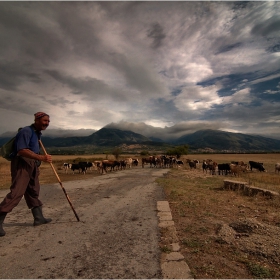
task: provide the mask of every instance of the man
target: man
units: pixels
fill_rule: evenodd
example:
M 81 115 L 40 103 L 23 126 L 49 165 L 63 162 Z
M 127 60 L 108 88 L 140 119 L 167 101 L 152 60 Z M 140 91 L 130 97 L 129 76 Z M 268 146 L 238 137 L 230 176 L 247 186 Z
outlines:
M 52 220 L 44 217 L 42 213 L 42 203 L 39 199 L 40 186 L 39 181 L 39 167 L 42 161 L 51 163 L 52 159 L 51 155 L 39 155 L 40 149 L 38 140 L 41 138 L 41 131 L 46 129 L 50 123 L 50 119 L 49 115 L 43 112 L 38 112 L 34 114 L 35 118 L 34 123 L 19 130 L 16 136 L 13 155 L 11 162 L 11 169 L 12 183 L 9 192 L 0 204 L 0 236 L 4 236 L 6 234 L 3 228 L 3 222 L 7 214 L 12 211 L 12 209 L 18 205 L 23 195 L 29 209 L 31 209 L 34 219 L 33 225 L 36 226 L 48 223 Z

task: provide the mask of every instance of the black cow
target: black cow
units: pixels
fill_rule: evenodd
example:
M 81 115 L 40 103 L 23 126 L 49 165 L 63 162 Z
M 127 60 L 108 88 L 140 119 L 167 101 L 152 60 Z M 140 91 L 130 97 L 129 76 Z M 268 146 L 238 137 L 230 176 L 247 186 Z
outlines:
M 87 169 L 91 169 L 93 167 L 93 163 L 91 162 L 80 162 L 78 163 L 81 167 L 82 168 L 83 166 L 83 170 L 84 168 L 86 173 Z
M 209 166 L 205 160 L 204 160 L 202 164 L 203 174 L 205 170 L 206 174 L 207 172 L 207 170 Z
M 86 164 L 87 169 L 92 170 L 94 166 L 94 163 L 90 162 L 87 162 L 87 166 Z
M 162 157 L 161 155 L 162 163 L 164 168 L 169 167 L 171 166 L 172 162 L 171 163 L 171 158 L 169 158 L 164 155 Z
M 116 170 L 119 170 L 121 166 L 121 165 L 120 161 L 114 161 L 114 163 L 112 167 L 113 171 L 116 166 Z
M 193 168 L 196 169 L 196 163 L 192 161 L 189 161 L 190 170 L 191 169 Z
M 157 165 L 157 158 L 155 156 L 151 156 L 149 157 L 150 159 L 150 168 L 158 166 Z
M 276 163 L 275 166 L 275 174 L 277 171 L 279 175 L 280 168 L 280 164 L 278 163 Z
M 218 171 L 219 175 L 226 175 L 231 171 L 230 166 L 230 164 L 226 163 L 222 163 L 224 164 L 218 164 Z
M 186 159 L 186 163 L 188 163 L 191 170 L 192 168 L 196 169 L 196 164 L 198 164 L 194 161 L 189 159 Z
M 261 171 L 266 172 L 265 167 L 264 169 L 263 163 L 253 161 L 249 161 L 249 163 L 251 171 L 252 171 L 253 168 L 259 170 L 261 173 Z
M 126 169 L 126 161 L 124 160 L 120 160 L 120 168 L 121 170 Z
M 134 166 L 138 166 L 139 160 L 137 159 L 131 159 L 133 160 L 132 165 Z
M 77 171 L 78 169 L 79 173 L 81 173 L 81 172 L 85 174 L 86 172 L 86 166 L 84 165 L 80 165 L 79 163 L 77 164 L 73 163 L 71 167 L 71 169 L 73 172 L 74 175 L 76 169 Z

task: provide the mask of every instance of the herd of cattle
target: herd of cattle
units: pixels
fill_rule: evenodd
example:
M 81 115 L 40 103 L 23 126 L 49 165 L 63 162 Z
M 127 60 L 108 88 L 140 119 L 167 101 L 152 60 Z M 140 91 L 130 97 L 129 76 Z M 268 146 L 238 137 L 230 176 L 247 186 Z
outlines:
M 220 175 L 226 175 L 231 174 L 238 177 L 240 173 L 255 169 L 261 172 L 266 172 L 265 168 L 263 163 L 259 162 L 251 161 L 247 164 L 242 161 L 236 162 L 218 164 L 218 163 L 210 159 L 204 160 L 200 163 L 198 160 L 194 160 L 186 159 L 185 164 L 189 165 L 189 169 L 195 169 L 200 168 L 200 164 L 204 173 L 208 172 L 213 175 L 217 174 Z M 109 171 L 123 170 L 127 168 L 131 168 L 134 166 L 138 166 L 139 162 L 138 158 L 128 158 L 121 160 L 105 160 L 90 162 L 66 163 L 63 164 L 63 168 L 67 174 L 70 169 L 74 174 L 76 170 L 80 173 L 85 174 L 89 170 L 95 169 L 100 173 L 106 173 Z M 178 160 L 174 157 L 170 157 L 163 155 L 158 156 L 150 156 L 145 158 L 141 158 L 142 169 L 148 164 L 151 168 L 169 168 L 183 166 L 184 164 L 183 160 Z M 275 163 L 275 173 L 280 171 L 280 163 Z
M 65 173 L 68 173 L 68 170 L 71 170 L 74 174 L 76 170 L 80 173 L 86 174 L 85 173 L 89 170 L 93 170 L 94 167 L 97 170 L 101 173 L 106 173 L 109 171 L 122 170 L 127 168 L 131 168 L 133 166 L 137 166 L 139 162 L 139 160 L 137 159 L 128 158 L 119 161 L 115 160 L 105 160 L 99 161 L 97 160 L 93 162 L 87 162 L 69 163 L 65 163 L 63 164 L 63 168 L 65 171 Z
M 248 165 L 242 161 L 237 162 L 233 161 L 230 163 L 225 163 L 219 164 L 211 159 L 207 159 L 202 161 L 202 168 L 203 172 L 206 172 L 206 174 L 208 170 L 210 174 L 215 175 L 215 174 L 222 175 L 226 175 L 231 174 L 235 176 L 239 176 L 241 174 L 240 173 L 255 169 L 259 171 L 260 172 L 267 172 L 265 168 L 263 163 L 254 161 L 249 161 Z M 197 168 L 199 161 L 197 160 L 187 160 L 188 164 L 189 162 L 190 169 L 195 168 Z M 275 173 L 280 171 L 280 163 L 276 163 L 275 166 Z

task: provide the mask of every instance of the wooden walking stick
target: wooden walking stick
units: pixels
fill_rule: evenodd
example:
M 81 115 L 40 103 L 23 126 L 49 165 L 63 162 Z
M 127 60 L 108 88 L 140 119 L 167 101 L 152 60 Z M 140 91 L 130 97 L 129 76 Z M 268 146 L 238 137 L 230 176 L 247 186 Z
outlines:
M 50 163 L 51 166 L 55 174 L 62 189 L 72 209 L 74 213 L 77 220 L 77 221 L 81 221 L 80 220 L 71 202 L 69 197 L 66 192 L 66 191 L 63 186 L 61 181 L 52 163 Z M 47 154 L 47 153 L 45 149 L 41 140 L 39 140 L 39 142 L 45 154 L 46 156 Z

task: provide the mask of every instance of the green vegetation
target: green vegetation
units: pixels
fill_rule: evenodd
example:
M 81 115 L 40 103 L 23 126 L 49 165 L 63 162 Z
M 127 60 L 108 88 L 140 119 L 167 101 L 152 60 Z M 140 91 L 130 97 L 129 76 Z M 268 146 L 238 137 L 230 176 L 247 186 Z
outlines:
M 188 153 L 189 148 L 188 145 L 184 145 L 180 146 L 177 146 L 166 151 L 166 154 L 170 156 L 174 156 L 174 155 L 178 158 L 179 158 L 183 155 L 187 155 Z
M 191 248 L 193 253 L 195 253 L 202 249 L 205 245 L 201 240 L 193 239 L 183 239 L 182 241 L 182 245 L 187 246 L 185 247 Z
M 145 150 L 143 151 L 141 151 L 140 154 L 142 156 L 148 156 L 149 155 L 149 151 Z
M 117 147 L 118 148 L 114 148 L 112 151 L 112 155 L 114 155 L 117 161 L 119 157 L 122 152 L 122 149 Z
M 162 246 L 164 247 L 160 247 L 161 251 L 165 253 L 169 253 L 173 251 L 167 246 Z
M 247 266 L 251 274 L 255 277 L 259 279 L 266 279 L 273 278 L 275 273 L 269 269 L 258 264 L 252 263 L 248 263 Z

